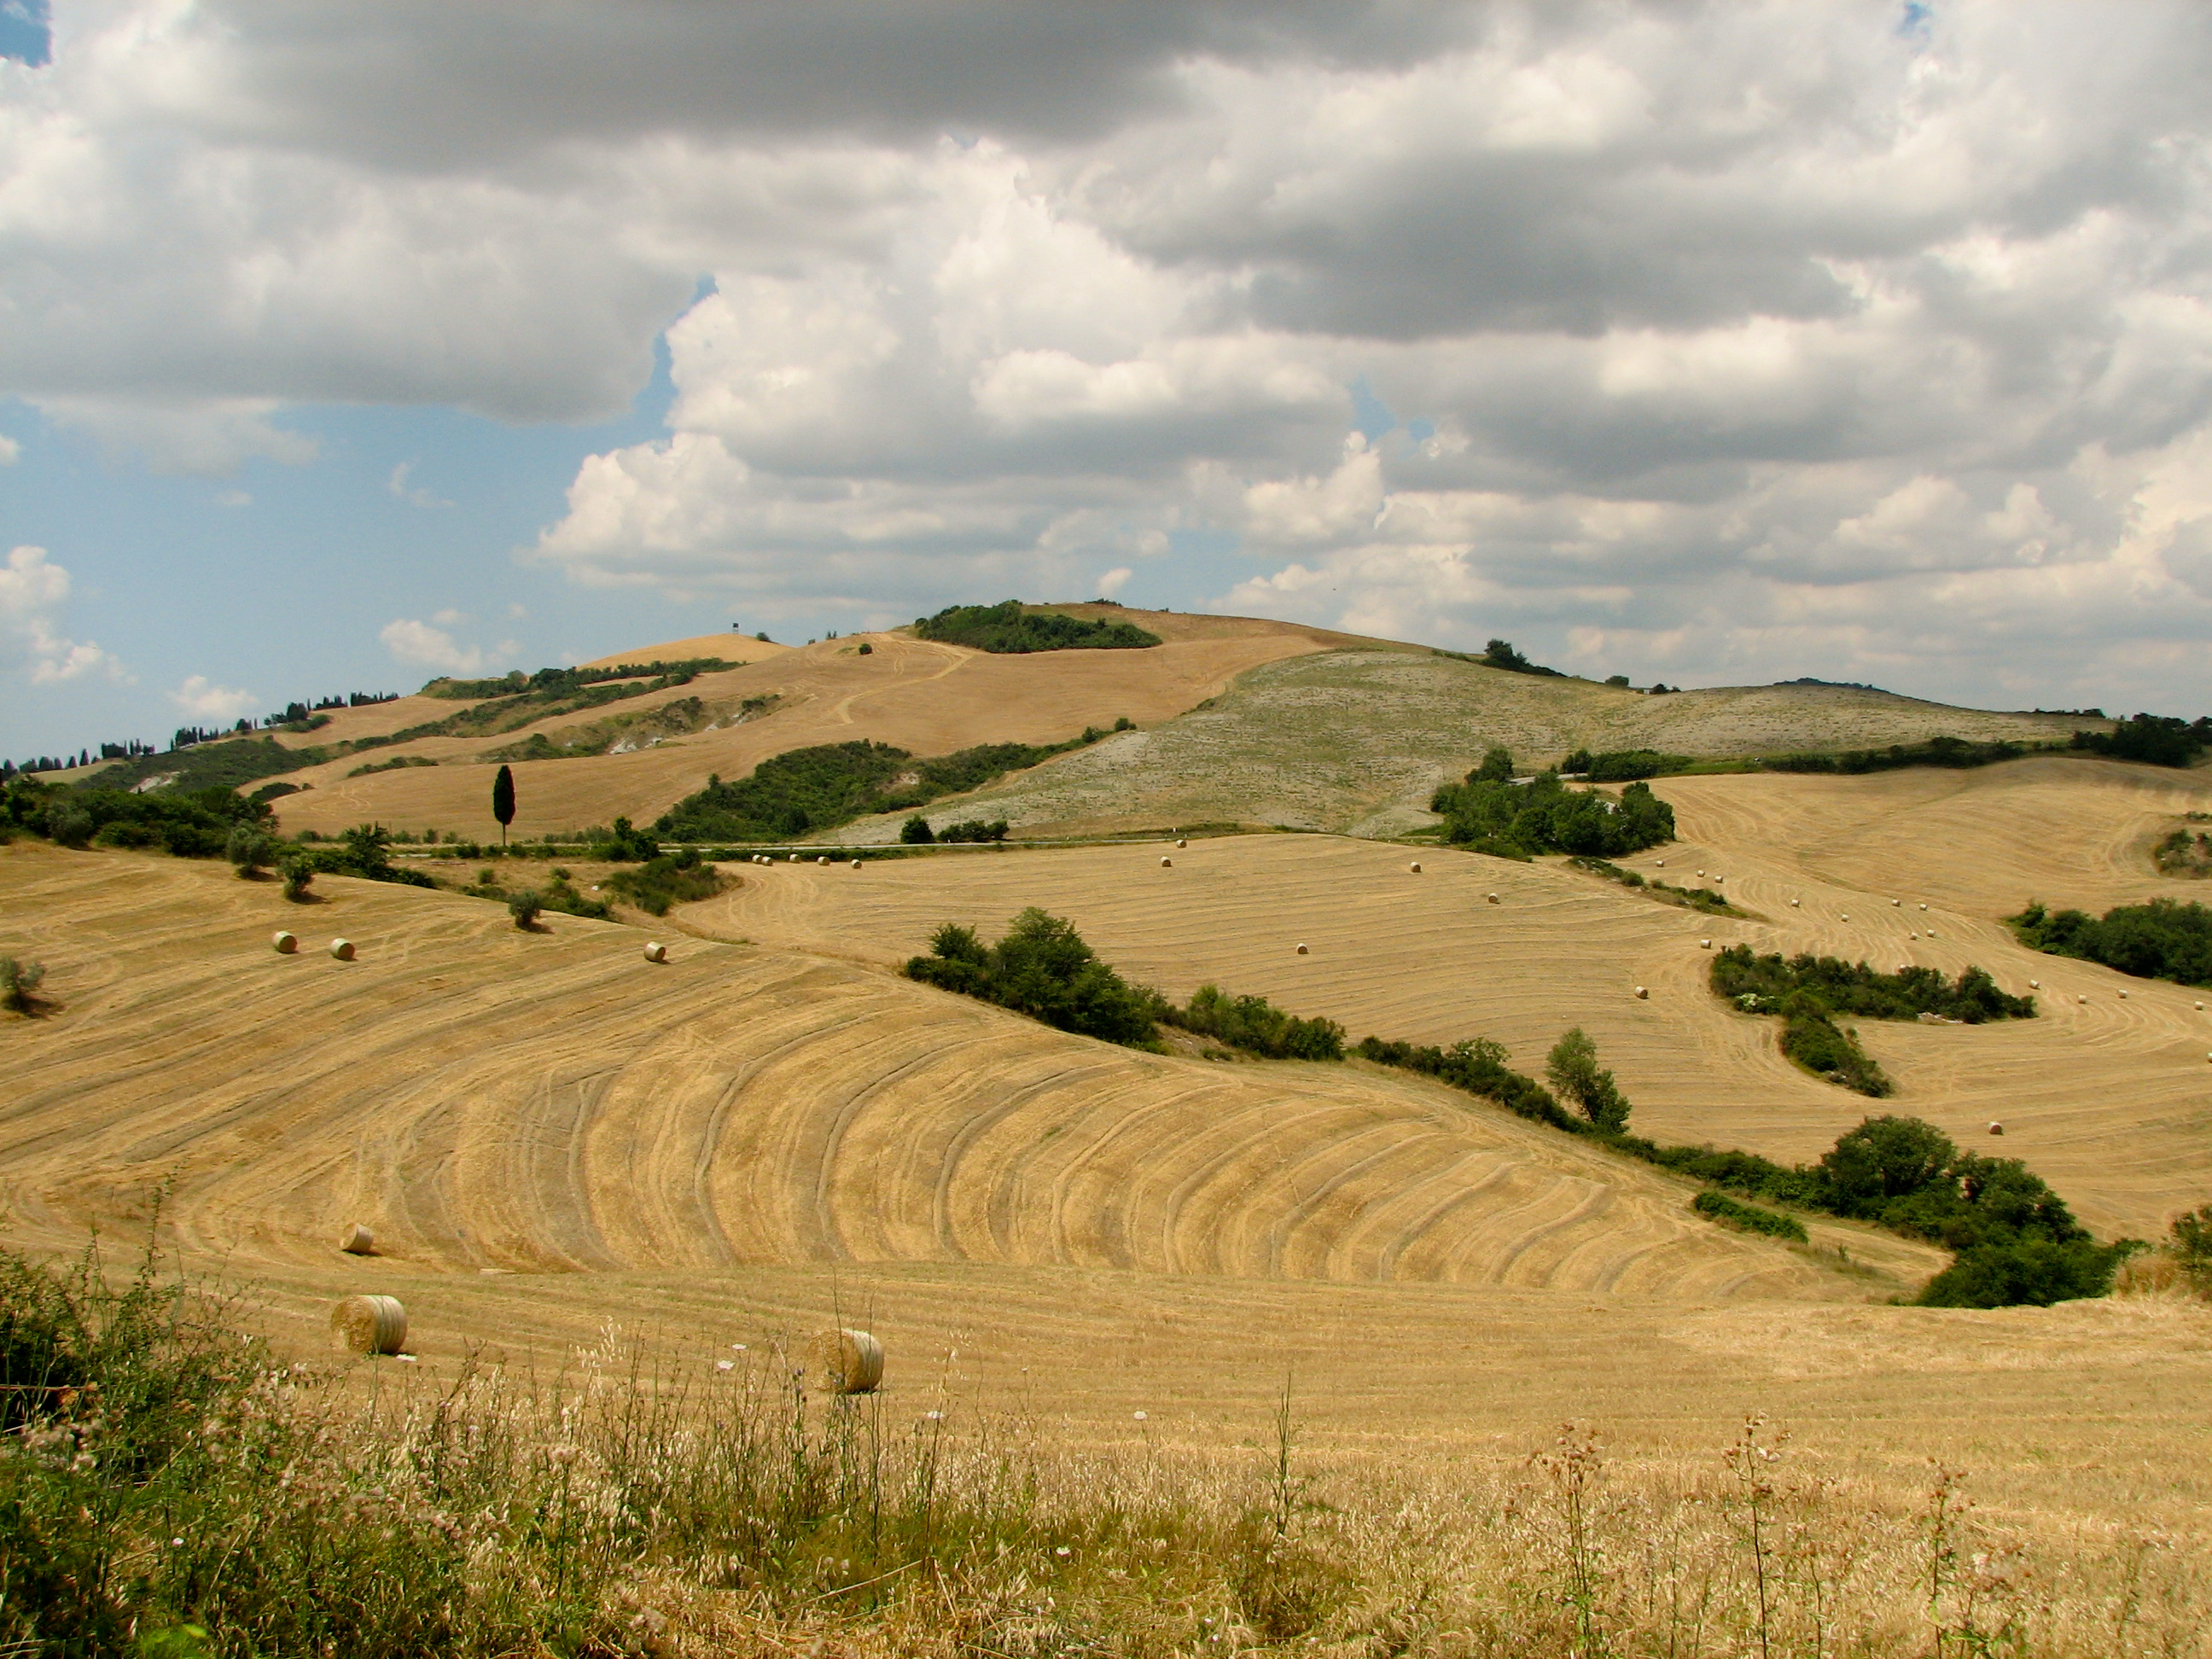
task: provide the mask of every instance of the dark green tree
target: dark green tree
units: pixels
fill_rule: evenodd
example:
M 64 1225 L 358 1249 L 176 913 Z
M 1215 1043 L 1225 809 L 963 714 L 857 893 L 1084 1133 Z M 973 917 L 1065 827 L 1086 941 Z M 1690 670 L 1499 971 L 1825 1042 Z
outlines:
M 506 844 L 507 830 L 516 815 L 516 797 L 514 782 L 510 767 L 501 764 L 492 785 L 491 803 L 493 815 L 501 826 L 501 846 Z
M 1577 1104 L 1589 1121 L 1600 1129 L 1617 1133 L 1626 1130 L 1632 1108 L 1620 1094 L 1611 1073 L 1598 1066 L 1595 1043 L 1578 1026 L 1565 1032 L 1547 1056 L 1547 1075 L 1555 1092 Z
M 900 839 L 902 843 L 915 845 L 933 843 L 936 838 L 928 821 L 919 813 L 908 818 L 902 827 Z
M 1494 746 L 1486 750 L 1482 761 L 1471 777 L 1470 781 L 1498 782 L 1510 782 L 1515 775 L 1513 757 L 1508 749 Z

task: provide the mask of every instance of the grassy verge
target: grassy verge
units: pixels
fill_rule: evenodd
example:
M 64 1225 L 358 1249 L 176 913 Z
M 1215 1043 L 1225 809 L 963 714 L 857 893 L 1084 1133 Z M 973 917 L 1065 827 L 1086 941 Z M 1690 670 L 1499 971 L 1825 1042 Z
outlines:
M 1380 1455 L 1331 1462 L 1304 1452 L 1290 1391 L 1246 1452 L 1209 1455 L 1139 1437 L 1125 1450 L 1075 1449 L 1052 1422 L 1003 1413 L 925 1384 L 853 1401 L 819 1395 L 782 1352 L 638 1346 L 615 1332 L 554 1377 L 474 1368 L 429 1387 L 399 1374 L 351 1388 L 343 1368 L 294 1362 L 241 1335 L 230 1310 L 144 1273 L 115 1291 L 88 1261 L 57 1272 L 0 1255 L 8 1433 L 0 1443 L 0 1642 L 9 1653 L 249 1656 L 890 1654 L 1024 1659 L 1287 1650 L 1480 1659 L 1619 1656 L 2033 1654 L 2049 1659 L 2193 1652 L 2212 1612 L 2196 1560 L 2119 1528 L 2041 1534 L 1972 1508 L 1962 1474 L 1941 1468 L 1919 1492 L 1833 1479 L 1761 1417 L 1715 1425 L 1710 1456 L 1664 1463 L 1614 1459 L 1586 1425 L 1449 1470 Z

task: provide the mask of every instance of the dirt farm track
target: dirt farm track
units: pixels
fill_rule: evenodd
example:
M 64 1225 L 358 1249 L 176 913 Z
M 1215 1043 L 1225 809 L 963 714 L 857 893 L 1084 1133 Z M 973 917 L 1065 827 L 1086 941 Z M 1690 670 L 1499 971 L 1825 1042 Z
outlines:
M 0 848 L 0 949 L 46 963 L 52 1009 L 0 1025 L 0 1231 L 13 1246 L 58 1251 L 140 1238 L 161 1184 L 163 1248 L 246 1289 L 283 1340 L 307 1341 L 332 1295 L 381 1288 L 407 1299 L 425 1387 L 475 1349 L 553 1361 L 615 1322 L 687 1362 L 845 1317 L 885 1337 L 893 1394 L 1025 1412 L 1079 1438 L 1231 1443 L 1256 1433 L 1287 1371 L 1317 1445 L 1443 1459 L 1513 1455 L 1569 1414 L 1658 1456 L 1702 1456 L 1745 1409 L 1765 1409 L 1839 1468 L 1905 1481 L 1933 1455 L 1974 1468 L 1985 1501 L 2048 1515 L 2200 1527 L 2212 1501 L 2212 1311 L 2157 1297 L 1974 1314 L 1887 1305 L 1942 1263 L 1939 1253 L 1838 1224 L 1798 1250 L 1718 1231 L 1686 1210 L 1690 1188 L 1417 1080 L 1370 1067 L 1223 1063 L 1112 1049 L 903 981 L 887 970 L 947 919 L 992 928 L 1030 902 L 1066 915 L 1121 969 L 1179 995 L 1209 980 L 1369 1032 L 1429 1041 L 1495 1036 L 1531 1071 L 1566 1025 L 1589 1030 L 1650 1133 L 1812 1157 L 1869 1107 L 1781 1061 L 1770 1023 L 1729 1012 L 1704 988 L 1705 939 L 1990 969 L 2010 989 L 2040 978 L 2043 1018 L 1992 1028 L 1862 1027 L 1908 1111 L 2029 1161 L 2100 1234 L 2155 1232 L 2173 1210 L 2212 1198 L 2212 1019 L 2191 994 L 2021 951 L 1997 920 L 2030 896 L 2094 908 L 2165 890 L 2140 850 L 2159 823 L 2212 801 L 2195 776 L 2059 758 L 1962 773 L 1670 780 L 1683 839 L 1632 863 L 1689 884 L 1703 867 L 1756 920 L 1707 919 L 1565 869 L 1315 835 L 1195 839 L 1162 869 L 1160 845 L 964 854 L 866 866 L 732 866 L 742 884 L 646 931 L 560 916 L 523 935 L 495 904 L 328 878 L 305 907 L 216 865 L 21 843 Z M 373 1225 L 378 1256 L 340 1255 L 339 1228 Z M 278 926 L 301 934 L 297 957 L 269 949 Z M 646 937 L 672 942 L 665 967 L 642 959 Z

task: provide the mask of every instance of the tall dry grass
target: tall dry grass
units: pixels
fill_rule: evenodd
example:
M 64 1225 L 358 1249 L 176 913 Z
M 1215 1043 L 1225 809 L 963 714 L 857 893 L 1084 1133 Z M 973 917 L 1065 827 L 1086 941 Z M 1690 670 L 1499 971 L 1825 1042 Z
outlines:
M 1345 1656 L 2197 1656 L 2212 1626 L 2203 1540 L 2113 1524 L 2061 1527 L 1977 1507 L 1971 1472 L 1933 1466 L 1917 1493 L 1835 1479 L 1765 1419 L 1717 1425 L 1710 1457 L 1617 1460 L 1595 1426 L 1566 1425 L 1551 1442 L 1449 1468 L 1403 1457 L 1313 1458 L 1299 1446 L 1294 1390 L 1238 1455 L 1155 1439 L 1140 1419 L 1121 1449 L 1075 1449 L 1033 1413 L 956 1396 L 944 1382 L 849 1401 L 811 1393 L 780 1350 L 692 1350 L 607 1331 L 555 1376 L 473 1366 L 443 1385 L 393 1361 L 291 1364 L 237 1336 L 222 1310 L 145 1279 L 112 1294 L 88 1270 L 61 1277 L 15 1264 L 6 1311 L 19 1338 L 42 1309 L 58 1340 L 9 1346 L 14 1413 L 0 1451 L 0 1643 L 9 1653 L 714 1654 L 1221 1655 L 1270 1646 Z

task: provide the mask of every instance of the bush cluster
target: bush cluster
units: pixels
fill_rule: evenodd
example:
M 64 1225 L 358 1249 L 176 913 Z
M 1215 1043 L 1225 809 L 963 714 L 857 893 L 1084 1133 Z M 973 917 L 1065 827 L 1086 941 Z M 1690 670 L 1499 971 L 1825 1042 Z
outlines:
M 1146 648 L 1161 644 L 1160 637 L 1128 622 L 1079 618 L 1056 611 L 1024 607 L 1019 601 L 1010 599 L 994 605 L 951 605 L 931 617 L 917 618 L 913 627 L 917 637 L 996 653 L 1025 653 L 1072 649 Z
M 2055 744 L 2032 744 L 2002 740 L 1978 743 L 1947 736 L 1940 736 L 1916 744 L 1830 753 L 1795 753 L 1763 758 L 1759 764 L 1766 770 L 1786 773 L 1858 775 L 1915 767 L 1972 769 L 2058 747 Z
M 1743 1203 L 1718 1192 L 1709 1190 L 1698 1194 L 1689 1206 L 1696 1212 L 1723 1225 L 1739 1231 L 1778 1237 L 1800 1243 L 1808 1242 L 1808 1237 L 1802 1223 L 1792 1216 Z
M 703 860 L 699 850 L 688 848 L 653 858 L 634 868 L 617 871 L 603 884 L 639 908 L 656 916 L 665 916 L 672 906 L 709 898 L 722 891 L 728 884 L 712 864 Z
M 1709 973 L 1712 990 L 1753 1012 L 1779 1005 L 1793 993 L 1806 992 L 1833 1014 L 1893 1020 L 1911 1019 L 1927 1012 L 1970 1024 L 2036 1016 L 2034 998 L 2004 994 L 1984 969 L 1970 965 L 1953 982 L 1932 968 L 1911 967 L 1896 973 L 1879 973 L 1866 963 L 1802 954 L 1786 959 L 1778 954 L 1755 956 L 1748 945 L 1735 945 L 1717 953 Z
M 1341 1060 L 1345 1054 L 1345 1031 L 1338 1023 L 1323 1018 L 1303 1018 L 1278 1009 L 1262 997 L 1230 997 L 1209 983 L 1200 987 L 1183 1009 L 1163 1003 L 1156 1016 L 1164 1023 L 1266 1057 L 1315 1060 Z
M 1570 791 L 1554 772 L 1541 773 L 1523 785 L 1512 782 L 1510 756 L 1496 750 L 1459 785 L 1447 785 L 1435 792 L 1430 807 L 1446 819 L 1445 837 L 1452 842 L 1522 857 L 1550 852 L 1613 858 L 1671 841 L 1675 834 L 1673 810 L 1643 782 L 1630 783 L 1617 803 L 1597 789 Z
M 47 836 L 60 845 L 80 848 L 91 845 L 165 851 L 180 857 L 217 858 L 225 855 L 234 828 L 242 823 L 264 831 L 274 822 L 265 804 L 243 800 L 231 788 L 213 787 L 188 792 L 131 793 L 114 788 L 54 788 L 27 776 L 18 776 L 0 797 L 0 824 Z
M 911 957 L 902 971 L 911 979 L 1013 1009 L 1054 1027 L 1128 1046 L 1148 1047 L 1158 1044 L 1156 1021 L 1162 1000 L 1149 988 L 1126 981 L 1095 954 L 1071 923 L 1033 907 L 1023 910 L 999 942 L 987 947 L 969 928 L 948 922 L 936 930 L 930 955 Z
M 2212 986 L 2212 912 L 2200 902 L 2158 898 L 2143 904 L 2115 907 L 2100 920 L 2075 908 L 2051 912 L 2033 900 L 2022 913 L 2008 920 L 2022 942 L 2039 951 L 2089 960 L 2135 976 L 2159 978 L 2196 987 Z
M 994 743 L 917 761 L 907 751 L 891 745 L 862 741 L 795 750 L 762 762 L 748 778 L 731 783 L 711 777 L 706 788 L 683 800 L 656 822 L 656 830 L 672 840 L 750 842 L 790 841 L 872 814 L 910 810 L 944 795 L 968 793 L 1006 775 L 1097 741 L 1108 734 L 1094 727 L 1063 744 L 1043 745 Z
M 1681 772 L 1695 763 L 1693 757 L 1644 749 L 1595 753 L 1582 748 L 1567 756 L 1560 763 L 1559 772 L 1583 775 L 1592 782 L 1631 781 Z
M 1784 1021 L 1778 1048 L 1786 1057 L 1812 1073 L 1868 1097 L 1880 1099 L 1894 1093 L 1894 1085 L 1878 1063 L 1863 1051 L 1855 1030 L 1838 1024 L 1830 1010 L 1809 992 L 1794 992 L 1782 1000 L 1778 1009 Z
M 2070 746 L 2076 750 L 2142 763 L 2175 768 L 2191 767 L 2207 748 L 2212 748 L 2212 718 L 2201 717 L 2192 722 L 2142 713 L 2118 722 L 2109 734 L 2086 730 L 2074 732 Z

